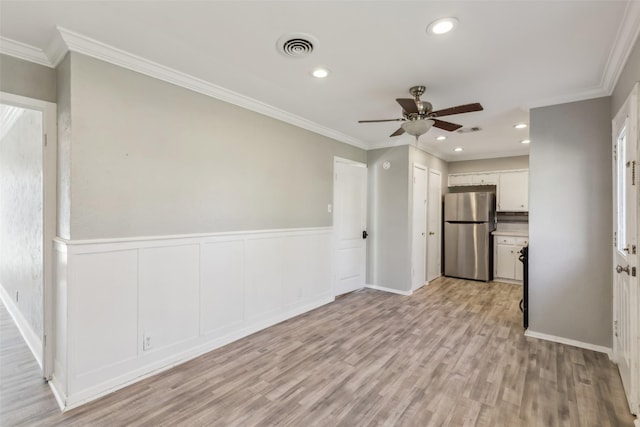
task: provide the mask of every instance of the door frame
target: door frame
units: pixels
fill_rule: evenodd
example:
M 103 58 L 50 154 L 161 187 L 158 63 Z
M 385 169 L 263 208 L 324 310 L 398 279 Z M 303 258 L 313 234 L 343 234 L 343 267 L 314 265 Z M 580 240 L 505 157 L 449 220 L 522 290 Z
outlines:
M 412 202 L 411 213 L 411 238 L 410 242 L 411 246 L 411 290 L 414 291 L 424 286 L 427 282 L 427 266 L 428 248 L 426 231 L 427 233 L 428 207 L 428 193 L 429 169 L 424 165 L 414 162 L 412 169 L 412 175 L 411 198 Z M 424 227 L 422 247 L 424 255 L 423 263 L 424 271 L 424 275 L 419 285 L 418 282 L 419 278 L 415 278 L 416 267 L 414 264 L 414 245 L 417 234 L 414 228 L 416 211 L 414 202 L 416 196 L 415 192 L 416 184 L 416 168 L 424 171 L 425 182 L 424 183 Z
M 625 390 L 631 412 L 640 416 L 640 315 L 638 307 L 640 307 L 640 276 L 629 276 L 631 302 L 628 303 L 630 323 L 630 341 L 631 360 L 630 371 L 630 390 Z M 632 142 L 635 146 L 635 158 L 640 159 L 640 113 L 639 83 L 636 83 L 612 121 L 612 151 L 616 147 L 618 136 L 618 130 L 622 127 L 620 123 L 627 118 L 627 137 L 633 138 Z M 613 359 L 617 364 L 622 356 L 615 336 L 618 328 L 616 323 L 619 316 L 617 310 L 618 294 L 616 284 L 616 259 L 617 247 L 615 239 L 612 248 L 612 269 L 613 305 L 612 331 L 613 339 Z M 613 191 L 613 234 L 617 233 L 617 210 L 618 206 L 617 187 L 617 161 L 614 156 L 612 163 Z M 635 187 L 636 199 L 636 207 L 635 236 L 637 243 L 640 229 L 639 205 L 640 201 L 640 182 Z
M 334 155 L 332 175 L 333 176 L 332 207 L 330 210 L 332 215 L 333 238 L 332 251 L 333 277 L 332 292 L 334 297 L 337 296 L 338 274 L 338 239 L 336 231 L 336 200 L 338 184 L 337 183 L 337 165 L 341 163 L 349 166 L 362 168 L 366 171 L 365 175 L 363 207 L 363 230 L 366 230 L 368 225 L 367 209 L 368 205 L 368 164 L 337 156 Z M 363 288 L 366 285 L 366 280 L 368 261 L 368 239 L 364 239 L 364 253 L 362 270 L 364 278 Z
M 427 235 L 427 265 L 426 276 L 427 284 L 434 280 L 442 275 L 443 268 L 442 261 L 442 229 L 443 225 L 442 220 L 442 173 L 438 170 L 431 168 L 428 169 L 427 190 L 427 230 L 429 233 L 429 223 L 431 219 L 429 215 L 429 211 L 431 207 L 432 195 L 430 191 L 431 181 L 431 174 L 437 174 L 440 178 L 440 183 L 437 200 L 437 212 L 438 212 L 436 220 L 437 228 L 435 232 L 437 239 L 437 251 L 436 255 L 437 263 L 440 267 L 436 274 L 431 275 L 429 271 L 429 258 L 432 254 L 429 253 L 429 238 Z
M 57 216 L 57 105 L 50 102 L 8 93 L 0 91 L 0 103 L 27 109 L 41 111 L 43 119 L 42 181 L 43 223 L 43 243 L 42 247 L 43 253 L 43 336 L 40 337 L 42 346 L 40 355 L 38 350 L 29 346 L 42 370 L 43 379 L 50 379 L 53 369 L 53 345 L 54 339 L 53 316 L 53 241 L 56 236 Z

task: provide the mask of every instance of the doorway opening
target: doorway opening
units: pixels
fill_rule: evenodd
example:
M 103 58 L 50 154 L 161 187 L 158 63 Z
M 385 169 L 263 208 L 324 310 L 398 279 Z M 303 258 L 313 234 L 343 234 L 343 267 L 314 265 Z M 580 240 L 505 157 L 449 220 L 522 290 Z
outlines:
M 52 284 L 53 276 L 52 265 L 53 243 L 56 233 L 56 157 L 57 153 L 56 134 L 56 104 L 6 93 L 0 93 L 0 297 L 42 370 L 43 378 L 48 379 L 52 372 L 53 348 L 46 341 L 52 342 Z

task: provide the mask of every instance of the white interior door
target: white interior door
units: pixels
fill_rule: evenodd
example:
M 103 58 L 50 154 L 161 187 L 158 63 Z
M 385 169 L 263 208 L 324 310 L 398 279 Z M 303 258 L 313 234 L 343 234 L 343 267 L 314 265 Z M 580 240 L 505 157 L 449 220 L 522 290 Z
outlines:
M 429 282 L 440 276 L 442 272 L 441 261 L 441 256 L 442 246 L 441 241 L 442 219 L 442 186 L 441 175 L 439 171 L 429 170 L 428 178 L 427 213 L 427 281 Z
M 616 116 L 612 125 L 614 152 L 614 245 L 613 249 L 614 317 L 614 356 L 617 363 L 630 407 L 633 413 L 638 413 L 638 390 L 640 354 L 638 343 L 638 320 L 637 233 L 638 189 L 640 185 L 637 174 L 638 126 L 638 84 Z
M 426 278 L 426 266 L 427 258 L 426 253 L 427 249 L 426 244 L 427 210 L 427 171 L 425 167 L 414 163 L 413 172 L 413 188 L 412 231 L 412 289 L 415 290 L 424 285 Z
M 366 226 L 367 178 L 367 168 L 365 164 L 337 158 L 334 161 L 334 214 L 333 218 L 335 238 L 335 259 L 336 277 L 334 289 L 335 295 L 341 295 L 364 287 L 366 278 Z

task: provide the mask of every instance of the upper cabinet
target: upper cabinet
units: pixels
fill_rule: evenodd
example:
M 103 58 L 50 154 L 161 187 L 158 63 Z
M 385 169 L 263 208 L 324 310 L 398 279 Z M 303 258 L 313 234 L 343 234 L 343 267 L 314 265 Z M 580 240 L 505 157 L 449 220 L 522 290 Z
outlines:
M 500 173 L 499 182 L 497 188 L 497 211 L 516 212 L 528 211 L 528 171 L 515 171 L 513 172 L 504 172 Z
M 528 212 L 528 170 L 515 170 L 513 171 L 504 171 L 450 174 L 448 177 L 448 186 L 496 185 L 497 189 L 497 211 L 510 212 Z

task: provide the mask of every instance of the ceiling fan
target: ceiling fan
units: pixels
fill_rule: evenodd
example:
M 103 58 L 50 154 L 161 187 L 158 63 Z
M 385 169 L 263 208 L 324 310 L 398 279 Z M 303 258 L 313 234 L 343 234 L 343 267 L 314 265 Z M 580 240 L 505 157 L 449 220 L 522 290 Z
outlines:
M 389 137 L 400 136 L 405 132 L 417 138 L 428 131 L 432 126 L 452 132 L 462 127 L 462 125 L 440 120 L 436 117 L 479 111 L 483 111 L 483 106 L 479 103 L 474 103 L 457 106 L 435 111 L 432 110 L 432 104 L 428 102 L 420 100 L 420 96 L 425 92 L 425 86 L 415 86 L 410 88 L 409 92 L 414 98 L 400 98 L 396 99 L 402 108 L 402 118 L 393 119 L 371 120 L 360 120 L 359 123 L 367 123 L 397 121 L 405 122 Z

